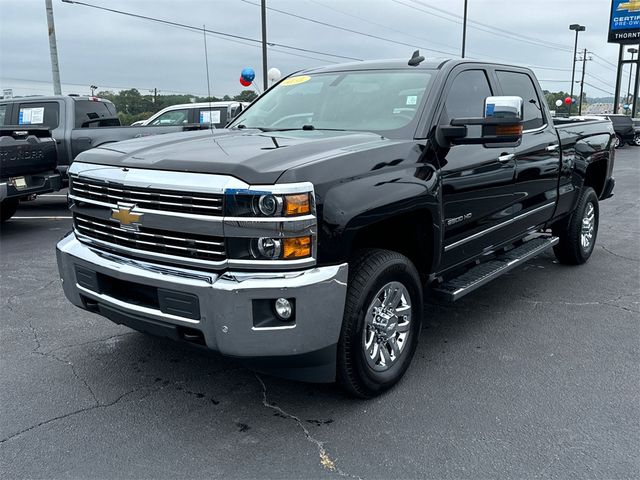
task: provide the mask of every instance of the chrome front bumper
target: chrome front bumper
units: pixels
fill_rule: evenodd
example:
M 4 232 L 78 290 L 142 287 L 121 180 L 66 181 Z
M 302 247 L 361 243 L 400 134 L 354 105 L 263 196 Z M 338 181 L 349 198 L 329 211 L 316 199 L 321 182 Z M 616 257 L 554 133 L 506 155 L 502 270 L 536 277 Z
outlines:
M 313 268 L 296 272 L 227 272 L 221 275 L 133 260 L 92 248 L 79 242 L 71 233 L 57 244 L 57 261 L 65 295 L 76 306 L 96 312 L 137 329 L 154 333 L 154 328 L 144 328 L 149 325 L 180 331 L 201 333 L 206 346 L 225 355 L 250 359 L 279 359 L 276 373 L 294 378 L 301 376 L 287 373 L 287 359 L 313 357 L 312 363 L 323 363 L 322 373 L 316 368 L 307 379 L 317 381 L 332 381 L 335 370 L 335 349 L 341 329 L 346 294 L 348 264 Z M 200 314 L 191 317 L 171 314 L 155 306 L 135 301 L 135 286 L 148 291 L 170 291 L 196 297 Z M 295 300 L 295 320 L 289 323 L 261 325 L 255 317 L 262 314 L 256 306 L 265 305 L 279 297 Z M 129 300 L 105 293 L 99 288 L 93 288 L 78 278 L 78 270 L 98 273 L 102 281 L 125 285 Z

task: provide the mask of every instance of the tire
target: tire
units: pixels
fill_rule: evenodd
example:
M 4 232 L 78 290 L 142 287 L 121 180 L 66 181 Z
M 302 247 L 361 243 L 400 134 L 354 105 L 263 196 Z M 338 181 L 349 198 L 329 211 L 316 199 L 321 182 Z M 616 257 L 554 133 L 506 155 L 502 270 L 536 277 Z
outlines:
M 614 146 L 616 149 L 620 148 L 624 146 L 624 142 L 621 136 L 615 133 Z
M 570 217 L 554 227 L 554 234 L 559 237 L 560 241 L 554 248 L 555 255 L 560 263 L 571 265 L 578 265 L 586 263 L 592 254 L 596 240 L 599 222 L 599 208 L 597 195 L 592 187 L 583 187 L 576 208 Z M 588 245 L 584 244 L 588 241 Z
M 4 223 L 8 220 L 15 214 L 19 204 L 19 199 L 6 199 L 0 203 L 0 223 Z
M 636 134 L 634 138 L 633 143 L 636 146 L 640 146 L 640 134 Z
M 343 323 L 338 344 L 337 379 L 343 388 L 356 397 L 370 398 L 380 394 L 397 383 L 407 370 L 415 352 L 421 328 L 423 298 L 420 277 L 415 267 L 407 257 L 389 250 L 369 249 L 360 251 L 350 263 L 349 278 Z M 373 309 L 382 307 L 388 301 L 397 307 L 384 310 L 379 316 L 373 316 Z

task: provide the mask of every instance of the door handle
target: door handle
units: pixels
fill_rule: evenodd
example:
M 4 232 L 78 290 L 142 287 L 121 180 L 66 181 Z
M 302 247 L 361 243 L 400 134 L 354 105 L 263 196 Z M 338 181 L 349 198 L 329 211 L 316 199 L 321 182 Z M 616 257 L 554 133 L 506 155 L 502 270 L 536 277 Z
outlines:
M 557 151 L 560 145 L 558 144 L 554 144 L 546 147 L 545 150 L 548 152 L 552 152 Z
M 499 162 L 504 163 L 508 162 L 515 158 L 515 154 L 503 154 L 498 157 Z

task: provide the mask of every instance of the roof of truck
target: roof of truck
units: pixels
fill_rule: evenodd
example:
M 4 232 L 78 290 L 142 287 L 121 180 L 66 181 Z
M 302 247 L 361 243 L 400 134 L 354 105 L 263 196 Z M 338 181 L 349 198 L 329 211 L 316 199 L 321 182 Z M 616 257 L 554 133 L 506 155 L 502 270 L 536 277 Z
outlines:
M 336 64 L 302 70 L 296 73 L 316 73 L 353 70 L 371 70 L 402 69 L 439 70 L 446 66 L 452 68 L 461 64 L 481 64 L 491 66 L 499 66 L 512 68 L 525 69 L 530 70 L 526 67 L 502 63 L 479 60 L 465 59 L 439 58 L 427 58 L 418 65 L 412 66 L 408 65 L 409 58 L 403 59 L 371 60 Z

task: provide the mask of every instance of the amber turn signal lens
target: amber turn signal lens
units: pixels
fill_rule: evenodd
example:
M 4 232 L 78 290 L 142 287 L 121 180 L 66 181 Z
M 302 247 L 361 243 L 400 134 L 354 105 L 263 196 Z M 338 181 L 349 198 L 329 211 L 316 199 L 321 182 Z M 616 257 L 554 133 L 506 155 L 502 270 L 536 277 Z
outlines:
M 308 214 L 311 212 L 310 196 L 307 192 L 303 194 L 287 195 L 285 197 L 285 216 L 292 216 Z
M 311 247 L 312 245 L 311 236 L 288 238 L 283 239 L 283 257 L 281 258 L 288 259 L 303 258 L 311 256 Z
M 505 125 L 501 126 L 496 126 L 496 136 L 504 136 L 521 135 L 523 130 L 522 125 Z

